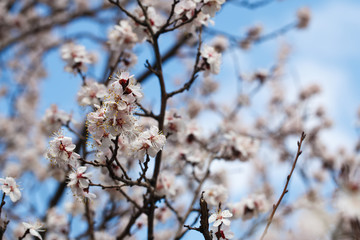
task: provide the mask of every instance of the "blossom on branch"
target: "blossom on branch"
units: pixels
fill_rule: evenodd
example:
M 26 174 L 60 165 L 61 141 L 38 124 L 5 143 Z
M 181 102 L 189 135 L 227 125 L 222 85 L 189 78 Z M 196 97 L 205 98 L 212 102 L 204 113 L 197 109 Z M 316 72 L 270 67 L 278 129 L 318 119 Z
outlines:
M 220 208 L 216 213 L 212 214 L 209 218 L 209 223 L 215 222 L 213 223 L 213 227 L 217 227 L 221 224 L 223 224 L 229 226 L 231 222 L 230 221 L 230 220 L 226 218 L 229 218 L 233 216 L 233 214 L 228 210 L 222 211 Z
M 225 3 L 225 0 L 194 0 L 197 2 L 203 2 L 204 4 L 202 10 L 205 14 L 209 14 L 212 17 L 214 17 L 216 12 L 217 12 L 221 9 L 221 5 Z
M 9 196 L 12 202 L 17 202 L 21 197 L 21 193 L 13 177 L 6 177 L 5 179 L 1 178 L 0 177 L 1 189 L 7 196 Z
M 85 172 L 87 169 L 87 167 L 83 166 L 79 167 L 77 167 L 74 171 L 69 174 L 69 179 L 68 186 L 71 187 L 79 187 L 84 189 L 89 187 L 90 180 L 88 179 L 93 175 L 90 173 L 85 173 Z
M 211 229 L 213 235 L 213 239 L 220 240 L 225 240 L 232 239 L 234 237 L 234 233 L 233 233 L 228 225 L 221 225 L 216 227 L 212 226 Z
M 203 75 L 207 76 L 210 74 L 208 73 L 217 74 L 220 72 L 221 58 L 221 54 L 216 51 L 215 48 L 208 45 L 204 45 L 201 51 L 201 56 L 202 58 L 200 64 L 199 64 L 201 69 L 205 71 Z
M 71 42 L 62 46 L 60 50 L 61 52 L 61 58 L 66 61 L 67 65 L 65 67 L 65 71 L 71 72 L 75 74 L 76 74 L 78 70 L 82 72 L 86 72 L 87 68 L 85 64 L 87 63 L 91 63 L 93 62 L 90 54 L 86 51 L 85 46 L 81 45 L 77 45 Z
M 71 115 L 62 110 L 58 109 L 57 105 L 53 104 L 50 108 L 45 111 L 45 115 L 43 117 L 41 121 L 41 127 L 42 131 L 48 135 L 50 135 L 56 132 L 64 125 L 71 121 Z
M 63 134 L 61 133 L 57 133 L 59 134 L 55 135 L 54 139 L 50 141 L 50 146 L 47 152 L 47 157 L 62 167 L 66 167 L 68 165 L 74 165 L 76 160 L 80 157 L 77 153 L 73 152 L 76 146 L 72 142 L 72 138 L 63 136 Z
M 40 222 L 36 222 L 35 224 L 31 224 L 26 222 L 22 222 L 23 226 L 25 226 L 26 229 L 28 229 L 31 235 L 40 239 L 41 240 L 42 240 L 42 238 L 39 232 L 44 231 L 46 230 L 42 230 L 43 226 Z
M 151 157 L 155 157 L 158 152 L 162 149 L 165 144 L 166 140 L 166 138 L 163 134 L 159 133 L 159 129 L 155 126 L 152 126 L 150 129 L 145 131 L 141 133 L 140 134 L 136 140 L 132 143 L 135 152 L 139 159 L 143 159 L 145 155 L 145 154 L 149 154 Z
M 111 50 L 120 52 L 124 50 L 124 49 L 128 49 L 131 50 L 138 41 L 138 39 L 137 35 L 133 32 L 133 28 L 127 20 L 121 20 L 118 25 L 117 25 L 109 32 L 108 37 L 109 38 L 108 42 Z
M 100 100 L 106 95 L 107 90 L 105 85 L 99 83 L 92 80 L 87 80 L 85 83 L 80 89 L 77 94 L 77 100 L 80 106 L 84 106 L 89 105 L 91 106 L 95 104 L 98 105 L 100 104 Z

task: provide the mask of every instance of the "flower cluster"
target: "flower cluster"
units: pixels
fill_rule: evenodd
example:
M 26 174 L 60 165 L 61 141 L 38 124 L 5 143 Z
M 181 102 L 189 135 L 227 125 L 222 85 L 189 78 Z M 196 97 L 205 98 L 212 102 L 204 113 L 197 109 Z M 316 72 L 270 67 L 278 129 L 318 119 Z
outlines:
M 128 142 L 131 146 L 127 148 L 132 150 L 132 154 L 138 159 L 142 160 L 146 153 L 152 157 L 154 157 L 161 150 L 165 143 L 166 139 L 164 135 L 159 133 L 159 129 L 155 126 L 152 126 L 147 130 L 137 122 L 137 120 L 133 115 L 134 111 L 137 107 L 137 104 L 143 96 L 140 86 L 128 72 L 122 72 L 113 76 L 113 81 L 108 88 L 108 92 L 103 98 L 102 106 L 98 106 L 96 111 L 89 113 L 87 118 L 88 130 L 93 138 L 97 147 L 105 153 L 113 146 L 114 142 L 113 140 L 117 137 L 123 141 Z
M 47 152 L 47 157 L 52 161 L 56 163 L 59 167 L 65 171 L 70 170 L 68 186 L 70 187 L 74 195 L 80 199 L 85 198 L 96 198 L 95 194 L 89 193 L 89 186 L 91 174 L 85 172 L 87 168 L 79 166 L 79 161 L 80 155 L 74 151 L 76 146 L 72 142 L 72 138 L 64 136 L 60 131 L 50 142 L 50 146 Z
M 353 154 L 346 154 L 345 150 L 335 155 L 322 140 L 321 130 L 330 126 L 325 110 L 307 103 L 321 91 L 317 85 L 311 85 L 298 93 L 291 91 L 293 102 L 288 103 L 286 87 L 279 77 L 285 73 L 284 66 L 288 58 L 289 47 L 283 47 L 269 71 L 259 71 L 246 75 L 239 69 L 237 55 L 228 52 L 231 39 L 231 51 L 247 49 L 253 45 L 283 34 L 291 29 L 307 27 L 311 18 L 309 8 L 299 9 L 296 21 L 274 32 L 263 35 L 261 24 L 250 27 L 241 40 L 234 33 L 206 28 L 227 0 L 146 0 L 130 2 L 113 0 L 90 4 L 88 0 L 39 1 L 3 0 L 0 4 L 0 22 L 4 22 L 0 32 L 0 52 L 5 52 L 5 78 L 14 78 L 14 87 L 7 82 L 0 89 L 0 98 L 9 103 L 9 113 L 0 112 L 0 160 L 5 178 L 0 180 L 0 189 L 15 203 L 2 209 L 5 216 L 13 217 L 4 236 L 13 239 L 44 238 L 41 224 L 22 223 L 21 218 L 38 215 L 45 220 L 47 240 L 64 240 L 70 237 L 103 240 L 144 238 L 144 231 L 149 234 L 148 238 L 158 240 L 181 239 L 188 230 L 204 229 L 184 226 L 199 212 L 198 199 L 200 191 L 204 189 L 200 205 L 206 200 L 211 212 L 209 233 L 214 240 L 235 238 L 229 227 L 232 221 L 252 220 L 242 224 L 238 232 L 247 238 L 253 238 L 264 225 L 261 214 L 269 210 L 275 196 L 272 188 L 274 161 L 283 163 L 295 154 L 288 144 L 301 130 L 308 133 L 308 145 L 303 154 L 312 161 L 301 162 L 299 180 L 304 180 L 308 201 L 307 206 L 292 198 L 278 208 L 274 222 L 266 238 L 277 239 L 285 238 L 320 239 L 359 235 L 360 201 L 359 170 L 355 163 L 359 161 L 360 141 Z M 65 70 L 80 75 L 83 84 L 77 93 L 77 102 L 82 113 L 86 112 L 86 122 L 77 128 L 72 116 L 52 104 L 39 125 L 36 117 L 41 91 L 38 85 L 47 73 L 43 59 L 47 52 L 62 43 L 61 56 L 66 65 Z M 220 73 L 223 54 L 226 61 L 231 54 L 236 79 L 240 80 L 239 91 L 225 91 L 238 94 L 222 98 L 212 94 L 222 86 L 211 77 Z M 105 39 L 95 31 L 86 31 L 68 36 L 52 26 L 63 26 L 67 29 L 73 21 L 85 17 L 92 19 L 88 25 L 101 22 L 103 26 L 113 26 Z M 103 77 L 98 74 L 98 66 L 86 74 L 87 66 L 96 60 L 83 46 L 68 42 L 81 38 L 107 57 Z M 35 190 L 44 192 L 52 176 L 59 182 L 57 190 L 46 194 L 49 201 L 47 210 L 25 202 Z M 139 84 L 158 77 L 161 94 L 149 97 L 161 105 L 160 109 L 141 103 L 144 94 Z M 137 62 L 137 55 L 141 61 L 147 57 L 146 69 L 135 69 L 139 74 L 139 83 L 127 70 Z M 249 192 L 249 196 L 230 204 L 228 199 L 255 189 L 264 189 L 264 194 Z M 21 192 L 15 181 L 15 177 L 31 184 L 20 184 L 29 191 Z M 71 190 L 75 198 L 62 197 L 65 185 Z M 153 50 L 153 57 L 146 56 L 148 52 L 139 44 L 144 42 Z M 261 89 L 265 97 L 258 104 L 253 97 Z M 45 154 L 53 163 L 44 168 L 42 158 Z M 238 5 L 252 8 L 258 6 L 242 0 Z M 176 71 L 171 72 L 173 65 L 183 61 L 190 64 L 178 65 Z M 288 215 L 297 227 L 289 229 Z M 168 46 L 163 45 L 167 38 L 175 41 Z M 87 228 L 80 232 L 73 228 L 81 225 Z M 252 111 L 255 103 L 260 106 L 261 111 Z M 266 87 L 274 91 L 268 96 Z M 214 36 L 207 44 L 202 41 Z M 123 71 L 114 74 L 116 67 Z M 109 73 L 113 74 L 109 79 L 104 78 Z M 48 136 L 57 132 L 49 141 Z M 45 142 L 50 143 L 46 152 Z M 121 15 L 113 15 L 121 9 Z M 157 87 L 150 83 L 151 90 Z M 292 169 L 286 184 L 291 179 Z M 327 179 L 336 184 L 328 184 Z M 292 194 L 292 186 L 287 186 Z M 0 219 L 5 224 L 8 219 Z M 76 108 L 71 110 L 77 115 Z

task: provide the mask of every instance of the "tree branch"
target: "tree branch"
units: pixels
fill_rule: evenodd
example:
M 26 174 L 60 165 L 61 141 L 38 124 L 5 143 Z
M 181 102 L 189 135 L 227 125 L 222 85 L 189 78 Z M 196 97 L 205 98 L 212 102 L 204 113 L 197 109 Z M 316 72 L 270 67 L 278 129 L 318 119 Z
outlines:
M 306 136 L 304 132 L 302 132 L 300 139 L 301 140 L 297 142 L 298 150 L 297 148 L 297 153 L 291 169 L 290 173 L 287 177 L 286 183 L 285 185 L 282 193 L 276 204 L 273 205 L 273 209 L 271 214 L 267 222 L 266 228 L 265 229 L 260 239 L 263 240 L 270 226 L 276 211 L 286 193 L 288 192 L 288 185 L 289 183 L 299 157 L 301 154 L 302 153 L 301 148 L 303 142 Z

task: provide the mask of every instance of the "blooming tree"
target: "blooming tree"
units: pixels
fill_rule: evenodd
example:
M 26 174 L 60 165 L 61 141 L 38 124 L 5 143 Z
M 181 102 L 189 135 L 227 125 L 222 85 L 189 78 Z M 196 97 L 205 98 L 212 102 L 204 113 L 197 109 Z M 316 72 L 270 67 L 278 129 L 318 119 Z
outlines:
M 308 110 L 308 104 L 321 90 L 320 86 L 312 85 L 298 90 L 296 99 L 288 99 L 283 78 L 290 47 L 283 43 L 271 69 L 258 69 L 249 75 L 240 71 L 235 55 L 234 66 L 235 73 L 226 76 L 236 80 L 237 96 L 234 100 L 228 96 L 219 97 L 217 91 L 228 81 L 216 79 L 235 51 L 244 51 L 291 31 L 306 28 L 310 21 L 310 9 L 300 8 L 291 23 L 274 31 L 265 31 L 261 25 L 250 26 L 243 36 L 217 30 L 212 27 L 221 10 L 229 5 L 252 9 L 265 6 L 273 1 L 219 0 L 128 1 L 110 0 L 43 0 L 25 1 L 3 0 L 0 4 L 0 46 L 2 71 L 0 95 L 3 106 L 0 117 L 0 151 L 2 200 L 0 207 L 0 238 L 5 239 L 89 239 L 93 240 L 130 239 L 322 239 L 358 239 L 360 235 L 360 199 L 359 162 L 357 150 L 351 153 L 341 149 L 333 155 L 320 135 L 333 125 L 323 106 Z M 41 84 L 52 69 L 63 70 L 70 73 L 63 75 L 77 82 L 67 88 L 77 88 L 76 102 L 80 107 L 73 106 L 69 112 L 61 109 L 48 98 L 47 109 L 39 114 L 40 103 L 43 98 Z M 93 28 L 78 30 L 73 34 L 63 34 L 61 30 L 80 19 L 85 19 Z M 64 62 L 50 67 L 45 55 L 57 48 L 58 57 Z M 260 90 L 268 94 L 260 107 L 252 101 Z M 293 175 L 300 176 L 295 183 L 306 186 L 302 192 L 289 183 Z M 107 35 L 92 31 L 96 26 L 107 27 Z M 103 74 L 93 74 L 101 65 L 105 65 Z M 151 54 L 144 56 L 143 49 L 151 49 Z M 296 192 L 291 200 L 286 201 L 286 196 Z M 282 173 L 277 177 L 272 176 L 280 169 Z M 257 109 L 261 112 L 254 117 L 252 113 Z M 84 38 L 92 44 L 82 44 Z M 175 61 L 176 67 L 166 65 Z M 157 99 L 155 104 L 151 104 L 151 98 Z

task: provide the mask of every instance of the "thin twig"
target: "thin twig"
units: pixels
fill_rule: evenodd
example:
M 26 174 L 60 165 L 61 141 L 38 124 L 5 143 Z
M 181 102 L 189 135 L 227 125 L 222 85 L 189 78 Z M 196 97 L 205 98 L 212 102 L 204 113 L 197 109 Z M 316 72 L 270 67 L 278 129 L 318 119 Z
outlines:
M 207 203 L 203 197 L 204 191 L 203 191 L 200 198 L 200 227 L 196 228 L 192 227 L 188 225 L 183 225 L 189 230 L 194 230 L 198 231 L 203 234 L 205 240 L 212 240 L 212 238 L 209 231 L 209 224 L 208 220 L 209 216 L 209 211 L 207 205 Z
M 109 2 L 119 7 L 121 10 L 122 11 L 130 18 L 136 23 L 143 26 L 147 26 L 145 25 L 147 24 L 141 21 L 128 11 L 122 6 L 121 5 L 119 0 L 113 1 L 115 0 L 109 0 Z
M 301 146 L 306 136 L 304 132 L 302 132 L 300 139 L 301 140 L 297 142 L 298 147 L 296 156 L 292 166 L 292 168 L 288 176 L 287 177 L 286 183 L 284 187 L 283 191 L 280 197 L 275 205 L 273 205 L 273 209 L 271 214 L 267 222 L 267 224 L 265 229 L 260 239 L 263 240 L 270 226 L 276 211 L 286 193 L 288 192 L 288 185 L 289 183 L 299 157 L 300 156 L 302 152 L 301 150 Z
M 0 207 L 0 217 L 1 219 L 1 215 L 2 209 L 6 202 L 5 201 L 5 195 L 7 194 L 3 193 L 2 199 Z
M 31 230 L 27 229 L 22 236 L 17 239 L 20 240 L 21 240 L 25 238 L 26 236 L 30 231 Z
M 177 94 L 185 91 L 186 90 L 188 91 L 196 79 L 197 78 L 197 74 L 200 70 L 200 68 L 198 67 L 200 59 L 201 54 L 202 36 L 202 28 L 200 28 L 199 35 L 199 42 L 197 50 L 197 54 L 196 57 L 192 74 L 190 80 L 183 85 L 183 87 L 177 90 L 167 94 L 167 98 L 169 98 Z

